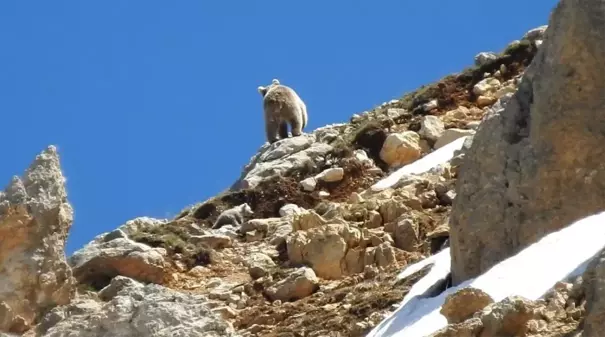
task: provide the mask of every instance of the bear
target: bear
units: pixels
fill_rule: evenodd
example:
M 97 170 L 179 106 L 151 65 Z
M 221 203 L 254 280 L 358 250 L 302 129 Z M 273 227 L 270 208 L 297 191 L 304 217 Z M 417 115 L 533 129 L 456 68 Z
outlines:
M 225 225 L 241 226 L 243 224 L 244 220 L 250 217 L 254 214 L 251 208 L 247 203 L 243 203 L 230 209 L 225 210 L 220 214 L 215 222 L 212 227 L 212 229 L 216 229 L 220 228 Z
M 291 131 L 293 137 L 300 136 L 308 121 L 308 118 L 306 105 L 296 92 L 291 88 L 280 83 L 278 79 L 273 79 L 271 84 L 267 87 L 259 86 L 258 91 L 263 98 L 263 102 L 266 136 L 267 140 L 271 145 L 279 139 L 284 139 L 289 137 L 288 130 L 288 123 L 291 127 Z

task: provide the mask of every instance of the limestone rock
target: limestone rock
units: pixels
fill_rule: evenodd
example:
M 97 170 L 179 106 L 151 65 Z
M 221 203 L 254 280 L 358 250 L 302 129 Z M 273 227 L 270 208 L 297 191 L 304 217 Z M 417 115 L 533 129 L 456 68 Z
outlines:
M 342 168 L 330 168 L 325 170 L 316 176 L 315 177 L 316 180 L 318 180 L 326 182 L 336 182 L 342 180 L 344 176 L 344 169 Z
M 454 285 L 479 275 L 498 263 L 550 233 L 566 226 L 581 218 L 601 211 L 605 202 L 605 166 L 600 158 L 604 151 L 605 125 L 599 122 L 605 112 L 605 22 L 605 8 L 600 0 L 575 1 L 560 1 L 551 15 L 542 46 L 525 72 L 516 93 L 509 98 L 505 96 L 487 111 L 470 147 L 465 152 L 463 163 L 459 168 L 456 195 L 451 216 L 452 277 Z
M 421 156 L 420 137 L 416 132 L 410 131 L 405 131 L 401 133 L 393 133 L 387 136 L 387 137 L 380 152 L 380 158 L 391 167 L 396 167 L 410 163 L 420 158 Z
M 122 336 L 142 337 L 201 336 L 215 337 L 236 335 L 228 323 L 221 318 L 219 314 L 212 312 L 205 297 L 199 295 L 187 294 L 179 292 L 154 284 L 143 285 L 137 282 L 111 281 L 123 283 L 117 293 L 107 303 L 101 303 L 88 299 L 79 299 L 67 305 L 54 308 L 45 316 L 37 328 L 37 336 L 50 337 L 89 337 Z
M 80 283 L 97 284 L 118 275 L 126 276 L 142 282 L 162 283 L 166 265 L 164 258 L 166 251 L 162 248 L 153 248 L 126 238 L 117 238 L 107 241 L 107 233 L 98 236 L 84 247 L 76 252 L 70 257 L 69 262 L 73 269 L 74 276 Z
M 323 217 L 319 215 L 313 210 L 306 210 L 296 215 L 295 214 L 292 224 L 292 228 L 294 231 L 301 230 L 306 230 L 325 225 L 327 222 Z
M 65 257 L 64 250 L 66 238 L 73 221 L 73 210 L 67 200 L 67 194 L 65 186 L 65 178 L 62 173 L 57 148 L 50 146 L 37 156 L 22 178 L 14 177 L 4 193 L 0 193 L 0 278 L 2 285 L 0 289 L 0 331 L 20 333 L 29 328 L 42 312 L 50 307 L 67 303 L 75 296 L 74 279 Z
M 456 140 L 456 139 L 475 134 L 475 130 L 468 130 L 452 128 L 446 130 L 442 135 L 436 142 L 434 146 L 435 149 L 438 149 Z
M 304 209 L 295 204 L 287 204 L 283 206 L 282 206 L 279 211 L 279 215 L 283 217 L 292 216 L 296 214 L 301 214 Z
M 410 252 L 416 251 L 419 239 L 418 234 L 418 225 L 410 219 L 403 219 L 397 223 L 394 234 L 395 246 L 400 249 Z
M 261 253 L 252 253 L 244 257 L 245 261 L 244 263 L 248 268 L 250 276 L 254 279 L 257 279 L 266 275 L 270 272 L 271 269 L 275 267 L 275 263 L 268 255 Z
M 311 167 L 315 167 L 317 161 L 321 160 L 326 154 L 332 150 L 332 146 L 322 142 L 317 142 L 314 134 L 304 134 L 298 137 L 292 137 L 278 141 L 272 144 L 265 144 L 257 154 L 251 158 L 250 164 L 246 165 L 239 179 L 231 186 L 230 190 L 239 190 L 245 188 L 253 188 L 265 179 L 280 175 L 290 170 L 297 169 L 303 169 Z
M 317 183 L 317 179 L 316 181 L 315 177 L 310 177 L 301 181 L 300 183 L 304 190 L 310 192 L 315 190 Z
M 280 300 L 283 302 L 297 300 L 309 296 L 319 289 L 319 281 L 311 268 L 304 267 L 295 271 L 286 278 L 266 290 L 268 296 L 273 300 Z
M 488 305 L 494 302 L 490 295 L 479 289 L 467 287 L 447 296 L 443 305 L 440 311 L 440 313 L 446 317 L 448 323 L 459 323 L 464 321 L 469 318 L 475 313 L 480 311 Z
M 494 78 L 485 78 L 476 84 L 473 88 L 473 92 L 477 95 L 483 95 L 489 92 L 495 91 L 499 88 L 501 84 L 499 80 Z
M 419 131 L 419 135 L 423 138 L 433 142 L 440 138 L 445 130 L 443 122 L 436 116 L 428 115 L 423 118 L 421 124 L 421 128 Z

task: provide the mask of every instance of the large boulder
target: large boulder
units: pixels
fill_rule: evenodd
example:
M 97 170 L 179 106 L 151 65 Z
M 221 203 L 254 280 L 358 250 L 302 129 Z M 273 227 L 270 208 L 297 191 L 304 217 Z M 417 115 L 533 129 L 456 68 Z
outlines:
M 578 219 L 605 209 L 605 165 L 602 158 L 605 153 L 605 123 L 601 123 L 605 110 L 605 10 L 601 0 L 562 0 L 553 12 L 542 44 L 514 95 L 507 94 L 488 111 L 460 167 L 451 219 L 452 283 L 458 284 L 481 273 L 547 234 L 563 227 Z
M 46 337 L 92 337 L 115 336 L 148 337 L 197 336 L 219 337 L 236 335 L 229 324 L 216 314 L 212 312 L 207 299 L 201 295 L 187 294 L 179 292 L 154 284 L 143 285 L 135 281 L 121 277 L 117 277 L 101 292 L 106 303 L 83 297 L 76 300 L 68 305 L 56 307 L 43 317 L 35 332 L 31 330 L 25 337 L 35 336 Z
M 45 310 L 54 306 L 68 303 L 75 295 L 75 281 L 65 257 L 64 250 L 66 238 L 73 221 L 73 211 L 67 199 L 64 177 L 61 170 L 59 156 L 55 147 L 51 146 L 37 156 L 22 178 L 14 177 L 4 192 L 0 193 L 0 331 L 17 333 L 21 333 L 29 328 Z
M 605 315 L 605 248 L 590 262 L 583 276 L 583 288 L 586 300 L 586 316 L 584 320 L 584 337 L 593 337 L 602 336 L 605 329 L 605 322 L 603 318 Z

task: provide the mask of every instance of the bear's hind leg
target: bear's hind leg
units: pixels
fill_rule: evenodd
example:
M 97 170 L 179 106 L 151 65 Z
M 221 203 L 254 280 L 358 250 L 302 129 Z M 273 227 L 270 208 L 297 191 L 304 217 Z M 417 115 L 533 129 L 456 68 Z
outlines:
M 286 121 L 282 121 L 279 126 L 279 136 L 281 139 L 285 139 L 289 137 L 288 132 L 288 124 Z
M 294 118 L 290 121 L 292 130 L 292 135 L 293 137 L 300 136 L 302 133 L 302 120 L 299 118 Z
M 266 135 L 267 141 L 271 144 L 277 141 L 279 139 L 277 138 L 278 124 L 274 121 L 266 121 Z

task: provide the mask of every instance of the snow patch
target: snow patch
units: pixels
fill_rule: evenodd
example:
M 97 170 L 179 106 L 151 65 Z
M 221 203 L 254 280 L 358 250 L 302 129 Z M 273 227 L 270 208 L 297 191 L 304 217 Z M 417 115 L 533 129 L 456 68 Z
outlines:
M 424 173 L 434 168 L 451 160 L 454 156 L 454 152 L 461 149 L 468 135 L 457 139 L 441 148 L 440 148 L 420 159 L 408 165 L 404 166 L 391 174 L 387 177 L 379 181 L 371 187 L 371 190 L 376 192 L 384 190 L 393 186 L 406 176 L 411 175 L 416 175 Z
M 446 297 L 450 294 L 469 286 L 483 290 L 497 302 L 509 296 L 517 295 L 532 300 L 540 299 L 556 282 L 580 275 L 584 272 L 589 261 L 604 247 L 605 239 L 605 211 L 579 220 L 560 230 L 550 234 L 511 257 L 496 265 L 480 276 L 448 289 L 438 296 L 431 298 L 422 298 L 417 295 L 412 297 L 406 296 L 407 302 L 402 305 L 389 317 L 384 320 L 369 333 L 366 337 L 424 337 L 446 326 L 448 321 L 439 312 Z M 445 264 L 445 259 L 441 257 L 433 260 L 433 269 L 437 268 L 439 261 Z M 422 284 L 415 292 L 419 295 L 427 284 Z

